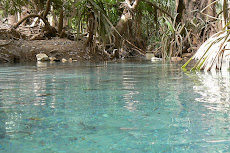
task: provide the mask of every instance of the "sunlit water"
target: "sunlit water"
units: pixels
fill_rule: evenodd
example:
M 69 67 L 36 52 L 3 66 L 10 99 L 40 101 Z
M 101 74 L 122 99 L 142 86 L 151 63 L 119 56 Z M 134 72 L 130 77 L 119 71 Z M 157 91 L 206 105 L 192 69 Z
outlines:
M 147 61 L 121 61 L 119 62 L 84 63 L 44 63 L 28 65 L 0 65 L 0 152 L 13 153 L 83 153 L 108 153 L 112 152 L 116 153 L 171 152 L 196 152 L 200 153 L 219 152 L 230 152 L 230 87 L 229 72 L 217 72 L 216 74 L 200 72 L 198 73 L 187 73 L 180 70 L 181 65 L 158 62 L 154 63 Z

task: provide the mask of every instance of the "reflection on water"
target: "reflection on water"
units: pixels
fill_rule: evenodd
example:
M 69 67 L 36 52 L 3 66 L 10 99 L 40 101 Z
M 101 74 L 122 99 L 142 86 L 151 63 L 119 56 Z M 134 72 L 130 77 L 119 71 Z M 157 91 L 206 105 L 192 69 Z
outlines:
M 201 109 L 200 112 L 200 118 L 203 123 L 203 127 L 202 128 L 206 130 L 205 133 L 206 137 L 204 137 L 205 142 L 211 143 L 211 144 L 215 145 L 219 143 L 223 143 L 228 144 L 228 147 L 230 143 L 229 135 L 230 137 L 230 98 L 230 78 L 229 76 L 230 72 L 226 70 L 220 71 L 214 71 L 216 70 L 209 72 L 198 72 L 195 74 L 190 74 L 190 77 L 194 78 L 193 79 L 194 84 L 193 86 L 193 90 L 200 95 L 199 97 L 195 98 L 195 102 L 202 103 L 203 107 L 207 108 L 207 112 L 203 113 Z M 221 153 L 222 151 L 217 150 Z
M 229 107 L 229 72 L 212 74 L 200 72 L 196 74 L 186 74 L 181 71 L 176 64 L 158 63 L 153 63 L 146 61 L 119 61 L 117 62 L 85 63 L 39 63 L 32 65 L 13 65 L 6 67 L 0 65 L 0 152 L 41 152 L 162 152 L 226 152 L 230 150 Z
M 135 103 L 139 103 L 141 101 L 134 100 L 136 99 L 132 97 L 135 95 L 138 95 L 139 93 L 140 92 L 135 90 L 136 82 L 138 81 L 135 81 L 135 76 L 136 72 L 135 71 L 131 71 L 129 70 L 127 71 L 123 71 L 123 75 L 122 73 L 123 78 L 122 85 L 123 83 L 123 88 L 127 90 L 127 93 L 123 95 L 125 103 L 126 103 L 124 107 L 131 111 L 135 111 L 136 110 L 136 106 Z
M 204 102 L 206 103 L 205 106 L 209 109 L 213 111 L 221 111 L 227 113 L 230 111 L 230 82 L 229 71 L 213 71 L 209 72 L 201 72 L 197 73 L 198 79 L 199 77 L 200 84 L 196 85 L 194 85 L 193 90 L 202 95 L 200 98 L 196 98 L 196 101 L 200 102 Z

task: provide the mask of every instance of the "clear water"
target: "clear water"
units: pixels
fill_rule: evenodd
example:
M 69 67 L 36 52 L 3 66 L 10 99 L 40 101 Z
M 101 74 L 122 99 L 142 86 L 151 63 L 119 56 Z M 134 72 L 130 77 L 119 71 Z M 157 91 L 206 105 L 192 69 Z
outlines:
M 154 63 L 147 61 L 124 61 L 120 62 L 82 63 L 56 63 L 52 64 L 48 63 L 40 63 L 32 65 L 0 65 L 0 152 L 13 153 L 87 153 L 108 153 L 110 152 L 119 153 L 188 152 L 200 152 L 204 153 L 217 152 L 230 152 L 230 87 L 229 72 L 222 73 L 218 72 L 215 74 L 200 72 L 195 74 L 191 73 L 181 72 L 180 65 L 165 63 Z

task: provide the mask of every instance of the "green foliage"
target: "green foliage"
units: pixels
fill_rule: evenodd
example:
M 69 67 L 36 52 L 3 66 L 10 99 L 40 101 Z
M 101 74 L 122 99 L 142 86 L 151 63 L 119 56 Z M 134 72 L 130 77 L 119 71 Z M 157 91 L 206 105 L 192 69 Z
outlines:
M 72 28 L 76 29 L 77 33 L 84 33 L 87 28 L 88 30 L 88 22 L 91 15 L 93 15 L 94 21 L 94 32 L 95 36 L 99 37 L 99 41 L 106 42 L 106 36 L 110 36 L 113 26 L 114 25 L 115 25 L 119 18 L 119 10 L 116 1 L 106 0 L 84 0 L 77 3 L 76 4 L 76 13 L 73 19 L 72 20 Z
M 142 29 L 142 34 L 143 36 L 146 40 L 148 45 L 152 46 L 157 50 L 161 47 L 161 43 L 162 39 L 165 39 L 168 33 L 164 31 L 169 27 L 166 27 L 165 24 L 165 20 L 161 20 L 164 19 L 161 17 L 168 17 L 162 11 L 163 9 L 166 13 L 167 12 L 172 15 L 173 15 L 175 8 L 175 1 L 171 0 L 151 0 L 150 2 L 158 6 L 160 9 L 157 8 L 151 5 L 149 5 L 149 3 L 142 2 L 141 5 L 141 9 L 143 13 L 142 21 L 141 25 Z

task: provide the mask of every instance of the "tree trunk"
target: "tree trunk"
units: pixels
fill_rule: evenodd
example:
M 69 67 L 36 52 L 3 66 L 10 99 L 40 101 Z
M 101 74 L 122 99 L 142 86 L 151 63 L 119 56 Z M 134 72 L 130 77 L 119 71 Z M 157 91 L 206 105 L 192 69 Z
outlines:
M 63 9 L 61 9 L 59 18 L 58 31 L 59 35 L 62 31 L 63 27 L 63 16 L 64 18 L 63 13 Z
M 137 10 L 134 20 L 134 26 L 132 25 L 131 29 L 134 29 L 134 31 L 131 30 L 131 37 L 128 38 L 133 42 L 133 44 L 136 46 L 140 48 L 145 48 L 142 37 L 142 30 L 141 26 L 142 16 L 142 11 L 141 9 L 137 9 Z
M 132 17 L 132 15 L 130 11 L 135 12 L 136 12 L 136 10 L 141 0 L 135 0 L 131 6 L 131 2 L 128 0 L 126 0 L 124 4 L 125 5 L 125 9 L 123 10 L 123 14 L 122 14 L 120 19 L 115 28 L 116 28 L 116 31 L 114 31 L 115 41 L 115 45 L 118 50 L 121 46 L 121 37 L 125 36 L 125 34 L 128 30 L 129 26 L 129 22 L 131 21 Z
M 182 20 L 184 16 L 183 13 L 184 15 L 185 7 L 184 0 L 176 0 L 176 13 L 177 11 L 176 23 L 180 24 L 178 23 L 183 22 Z
M 158 35 L 159 26 L 158 19 L 158 12 L 156 7 L 154 7 L 154 20 L 156 27 L 155 25 L 156 32 L 157 37 Z
M 52 6 L 51 7 L 51 12 L 52 16 L 51 19 L 50 23 L 51 21 L 51 26 L 55 27 L 56 26 L 58 25 L 57 17 L 56 16 Z
M 211 16 L 215 17 L 216 15 L 216 7 L 215 3 L 212 3 L 216 0 L 184 0 L 185 10 L 187 15 L 186 16 L 187 19 L 200 18 L 203 20 L 207 20 L 211 19 L 211 18 L 207 16 Z M 207 8 L 202 12 L 204 14 L 201 14 L 201 12 L 199 12 L 205 8 L 206 6 Z M 210 7 L 207 7 L 208 5 Z M 176 0 L 178 1 L 180 0 Z
M 228 20 L 228 2 L 227 4 L 228 0 L 223 0 L 223 15 L 224 23 L 223 27 L 227 24 Z
M 48 14 L 50 10 L 51 6 L 51 4 L 52 0 L 47 0 L 46 7 L 45 12 L 44 10 L 43 18 L 47 19 L 46 18 L 46 17 Z
M 192 28 L 192 32 L 195 36 L 196 34 L 196 39 L 194 36 L 194 42 L 195 42 L 197 38 L 199 40 L 200 38 L 203 39 L 202 41 L 205 41 L 205 39 L 212 35 L 212 34 L 216 33 L 217 26 L 215 22 L 212 21 L 216 20 L 212 17 L 216 17 L 216 6 L 214 2 L 216 1 L 214 0 L 183 0 L 184 5 L 185 7 L 184 12 L 185 10 L 184 16 L 183 18 L 190 22 L 190 21 L 194 21 L 195 24 L 202 23 L 207 24 L 203 26 L 206 28 L 201 29 L 194 27 L 190 27 Z M 179 0 L 176 1 L 179 2 Z
M 89 35 L 88 39 L 86 43 L 86 46 L 89 46 L 91 51 L 93 50 L 92 46 L 93 48 L 93 40 L 95 25 L 94 14 L 91 10 L 90 15 L 88 21 L 88 31 Z
M 42 4 L 41 0 L 38 0 L 38 8 L 40 12 L 42 9 L 43 4 Z

